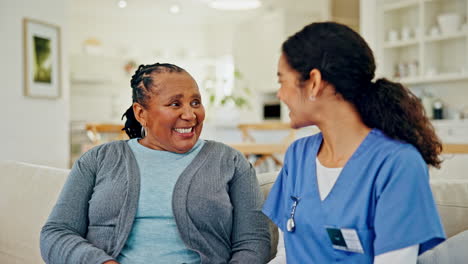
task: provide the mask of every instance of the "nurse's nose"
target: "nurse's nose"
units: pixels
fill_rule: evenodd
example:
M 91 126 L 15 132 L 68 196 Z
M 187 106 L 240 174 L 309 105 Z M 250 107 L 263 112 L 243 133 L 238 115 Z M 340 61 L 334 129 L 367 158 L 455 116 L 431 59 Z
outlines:
M 276 94 L 276 96 L 280 101 L 284 101 L 282 99 L 282 94 L 280 89 L 279 89 Z

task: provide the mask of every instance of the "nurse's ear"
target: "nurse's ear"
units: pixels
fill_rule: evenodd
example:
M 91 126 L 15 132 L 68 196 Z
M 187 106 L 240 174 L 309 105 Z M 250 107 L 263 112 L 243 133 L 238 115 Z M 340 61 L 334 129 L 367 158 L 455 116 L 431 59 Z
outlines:
M 317 69 L 312 69 L 309 73 L 309 79 L 304 83 L 305 85 L 306 94 L 309 99 L 309 100 L 314 101 L 321 95 L 323 91 L 326 84 L 326 83 L 322 78 L 321 72 Z

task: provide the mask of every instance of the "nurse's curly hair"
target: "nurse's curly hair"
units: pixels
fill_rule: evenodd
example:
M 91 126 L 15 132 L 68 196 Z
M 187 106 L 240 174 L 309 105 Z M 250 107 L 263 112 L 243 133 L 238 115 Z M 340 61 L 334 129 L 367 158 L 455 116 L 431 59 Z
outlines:
M 152 89 L 153 88 L 154 78 L 157 78 L 157 74 L 167 72 L 171 73 L 172 72 L 181 73 L 186 71 L 182 68 L 173 64 L 165 63 L 157 63 L 149 65 L 140 65 L 131 79 L 130 83 L 132 90 L 132 103 L 136 102 L 146 108 L 147 106 L 147 102 L 154 92 Z M 130 138 L 141 138 L 141 131 L 142 127 L 135 117 L 132 104 L 122 116 L 122 119 L 126 117 L 125 125 L 123 129 Z
M 300 74 L 300 82 L 308 80 L 310 71 L 315 68 L 320 71 L 323 79 L 332 84 L 335 88 L 337 93 L 341 94 L 343 98 L 354 105 L 360 114 L 363 121 L 368 127 L 380 129 L 389 137 L 410 143 L 418 149 L 427 164 L 439 168 L 442 161 L 439 157 L 442 150 L 442 144 L 425 112 L 420 100 L 407 88 L 401 84 L 390 81 L 384 78 L 379 79 L 373 82 L 376 67 L 373 54 L 366 42 L 360 35 L 345 25 L 332 22 L 321 22 L 308 25 L 285 41 L 282 46 L 282 51 L 289 65 Z

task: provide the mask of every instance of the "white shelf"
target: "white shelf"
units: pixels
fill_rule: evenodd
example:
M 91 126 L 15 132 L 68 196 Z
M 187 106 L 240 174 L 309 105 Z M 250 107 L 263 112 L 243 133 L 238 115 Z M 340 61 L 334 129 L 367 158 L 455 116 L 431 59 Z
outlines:
M 456 126 L 467 127 L 468 129 L 468 119 L 453 120 L 447 119 L 443 119 L 441 120 L 432 120 L 433 125 L 439 127 L 452 127 Z
M 437 16 L 444 13 L 457 13 L 464 17 L 468 15 L 468 0 L 397 0 L 391 1 L 378 1 L 377 5 L 378 9 L 377 23 L 378 39 L 378 58 L 381 62 L 382 76 L 392 76 L 399 75 L 404 76 L 409 72 L 418 74 L 408 78 L 394 79 L 408 86 L 415 85 L 436 83 L 441 84 L 457 82 L 468 83 L 468 72 L 460 70 L 468 67 L 468 30 L 460 30 L 445 34 L 441 33 L 434 36 L 422 32 L 437 25 Z M 393 30 L 401 34 L 406 27 L 410 29 L 413 34 L 413 38 L 405 40 L 388 41 L 388 37 Z M 451 73 L 443 73 L 432 76 L 425 76 L 426 71 L 451 71 Z M 437 3 L 433 5 L 426 5 L 430 3 Z
M 426 36 L 424 39 L 425 42 L 431 42 L 447 40 L 453 39 L 462 38 L 466 37 L 468 35 L 467 32 L 460 31 L 455 33 L 435 36 Z
M 409 46 L 416 45 L 420 42 L 418 41 L 420 40 L 412 38 L 414 39 L 404 40 L 406 41 L 401 41 L 385 42 L 384 47 L 388 49 L 389 48 L 398 48 L 405 47 Z
M 452 1 L 450 0 L 423 0 L 424 3 L 440 3 L 446 1 Z M 457 0 L 452 0 L 455 1 Z
M 427 83 L 449 82 L 460 81 L 467 81 L 468 79 L 468 74 L 454 73 L 443 73 L 445 74 L 434 75 L 436 76 L 418 77 L 411 77 L 398 79 L 394 79 L 394 81 L 400 82 L 406 85 L 426 84 Z
M 410 7 L 418 5 L 419 1 L 420 0 L 403 0 L 392 3 L 389 3 L 384 5 L 383 10 L 387 12 L 388 11 L 392 11 L 396 10 Z

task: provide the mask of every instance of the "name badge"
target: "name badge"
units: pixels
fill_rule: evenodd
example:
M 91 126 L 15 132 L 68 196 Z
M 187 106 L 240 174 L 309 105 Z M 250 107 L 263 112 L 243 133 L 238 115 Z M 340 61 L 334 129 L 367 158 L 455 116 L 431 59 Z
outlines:
M 326 230 L 334 248 L 340 250 L 351 252 L 359 253 L 363 254 L 364 252 L 363 248 L 358 235 L 355 229 L 344 228 L 340 228 L 326 227 Z

